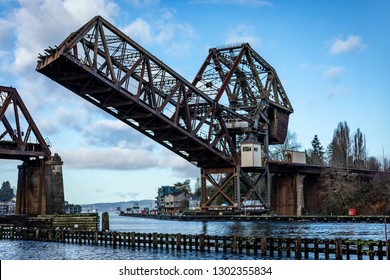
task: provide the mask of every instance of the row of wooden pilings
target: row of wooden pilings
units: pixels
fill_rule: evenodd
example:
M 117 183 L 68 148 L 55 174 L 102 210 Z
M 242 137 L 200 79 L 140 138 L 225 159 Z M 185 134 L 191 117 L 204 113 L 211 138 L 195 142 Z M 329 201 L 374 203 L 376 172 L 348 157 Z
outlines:
M 202 234 L 196 235 L 147 233 L 98 231 L 81 231 L 66 229 L 61 229 L 45 230 L 25 228 L 0 228 L 0 239 L 17 240 L 28 240 L 69 243 L 84 245 L 97 245 L 117 247 L 127 247 L 138 248 L 143 247 L 155 249 L 162 249 L 182 251 L 191 251 L 240 254 L 257 255 L 274 259 L 333 259 L 340 260 L 344 259 L 348 260 L 353 259 L 361 260 L 365 259 L 374 260 L 384 260 L 389 259 L 389 241 L 357 240 L 342 239 L 328 240 L 297 238 L 268 237 L 211 236 Z

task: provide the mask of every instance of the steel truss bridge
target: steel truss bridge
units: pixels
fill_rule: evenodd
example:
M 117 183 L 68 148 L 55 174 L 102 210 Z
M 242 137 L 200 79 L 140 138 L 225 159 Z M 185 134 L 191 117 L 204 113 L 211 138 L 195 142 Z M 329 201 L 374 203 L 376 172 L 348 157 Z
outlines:
M 27 161 L 31 158 L 39 158 L 50 159 L 51 153 L 47 139 L 44 139 L 28 110 L 16 89 L 11 87 L 0 86 L 0 120 L 3 126 L 4 131 L 0 131 L 0 159 L 10 159 Z M 26 130 L 22 130 L 24 126 Z
M 188 81 L 103 18 L 97 15 L 78 30 L 72 33 L 58 46 L 47 48 L 39 57 L 36 70 L 110 114 L 200 168 L 201 172 L 201 208 L 206 211 L 215 209 L 222 210 L 239 211 L 246 201 L 260 201 L 259 209 L 267 210 L 270 206 L 270 185 L 268 159 L 268 145 L 284 143 L 287 132 L 289 115 L 294 111 L 275 70 L 246 43 L 209 49 L 209 53 L 193 81 Z M 241 145 L 247 141 L 261 144 L 262 156 L 260 165 L 245 167 L 241 166 Z

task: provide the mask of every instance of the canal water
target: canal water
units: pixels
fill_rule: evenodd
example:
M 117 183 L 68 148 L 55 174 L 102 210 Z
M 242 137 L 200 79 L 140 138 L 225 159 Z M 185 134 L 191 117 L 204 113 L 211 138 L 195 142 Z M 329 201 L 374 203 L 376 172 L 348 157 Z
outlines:
M 174 234 L 178 233 L 187 234 L 198 234 L 228 236 L 234 235 L 241 236 L 260 236 L 294 238 L 298 236 L 305 238 L 334 239 L 338 238 L 372 240 L 385 240 L 385 225 L 380 223 L 347 223 L 287 221 L 212 221 L 208 222 L 196 221 L 176 221 L 120 216 L 115 213 L 110 213 L 110 230 L 119 232 L 162 233 Z M 139 248 L 113 248 L 109 246 L 98 246 L 71 244 L 63 243 L 10 240 L 0 240 L 0 260 L 7 260 L 159 260 L 163 259 L 176 260 L 191 260 L 258 259 L 279 259 L 278 256 L 274 258 L 241 254 L 189 252 L 161 249 Z M 390 230 L 388 225 L 387 230 L 390 237 Z

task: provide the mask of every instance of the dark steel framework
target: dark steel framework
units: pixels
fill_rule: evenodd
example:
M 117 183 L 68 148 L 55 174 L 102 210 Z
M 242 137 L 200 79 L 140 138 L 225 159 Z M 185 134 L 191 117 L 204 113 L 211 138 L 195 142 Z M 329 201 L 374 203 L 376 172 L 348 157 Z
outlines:
M 186 80 L 123 33 L 101 17 L 97 16 L 67 38 L 58 46 L 46 48 L 44 56 L 40 54 L 36 70 L 43 74 L 177 154 L 201 169 L 202 179 L 202 209 L 207 210 L 224 208 L 233 210 L 240 209 L 244 201 L 254 196 L 262 201 L 263 207 L 269 207 L 269 190 L 267 157 L 269 144 L 283 143 L 286 135 L 289 115 L 293 110 L 274 69 L 267 63 L 247 44 L 211 49 L 209 54 L 192 83 Z M 262 144 L 264 151 L 263 168 L 240 168 L 240 144 L 247 139 L 252 139 Z M 211 191 L 207 194 L 207 187 L 211 183 Z M 224 101 L 229 105 L 221 105 Z
M 42 158 L 49 159 L 51 154 L 49 146 L 43 137 L 27 109 L 16 89 L 11 87 L 0 86 L 0 120 L 4 128 L 3 132 L 0 131 L 0 158 L 5 159 L 14 159 L 26 161 L 32 158 Z

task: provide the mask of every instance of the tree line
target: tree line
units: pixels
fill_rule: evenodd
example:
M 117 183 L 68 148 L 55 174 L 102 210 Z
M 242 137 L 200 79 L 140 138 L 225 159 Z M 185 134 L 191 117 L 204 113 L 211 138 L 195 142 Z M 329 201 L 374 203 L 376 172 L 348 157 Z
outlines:
M 390 167 L 389 160 L 383 158 L 382 164 L 377 158 L 368 155 L 366 139 L 365 135 L 359 128 L 352 133 L 346 121 L 339 123 L 334 132 L 331 143 L 325 148 L 316 134 L 311 142 L 311 147 L 305 151 L 307 164 L 326 167 L 318 178 L 321 187 L 321 191 L 319 195 L 322 201 L 326 201 L 322 206 L 321 210 L 322 214 L 345 215 L 351 207 L 357 209 L 358 214 L 373 215 L 390 214 Z M 270 158 L 274 160 L 284 160 L 284 152 L 288 150 L 300 150 L 302 145 L 298 143 L 296 134 L 289 131 L 285 143 L 281 145 L 277 145 L 270 150 Z M 351 171 L 356 169 L 372 171 L 370 176 L 363 178 L 356 173 Z
M 337 127 L 334 131 L 333 137 L 331 143 L 325 148 L 321 143 L 318 135 L 315 135 L 311 143 L 311 147 L 305 150 L 306 156 L 306 161 L 308 165 L 326 166 L 340 168 L 350 168 L 363 169 L 377 171 L 381 169 L 384 170 L 390 168 L 390 161 L 387 159 L 383 159 L 383 164 L 375 157 L 368 155 L 366 139 L 364 134 L 359 128 L 352 134 L 346 121 L 339 123 Z M 275 145 L 270 148 L 270 159 L 273 160 L 283 161 L 285 152 L 289 150 L 299 150 L 303 147 L 297 140 L 297 134 L 288 131 L 286 139 L 284 143 L 279 145 Z
M 350 129 L 346 121 L 343 122 L 340 122 L 334 132 L 332 140 L 325 150 L 323 146 L 322 146 L 317 135 L 315 135 L 311 143 L 312 147 L 306 151 L 308 164 L 342 168 L 352 168 L 372 170 L 378 171 L 381 167 L 381 163 L 377 158 L 368 155 L 366 138 L 362 131 L 358 128 L 352 135 Z M 390 167 L 383 161 L 383 170 Z

